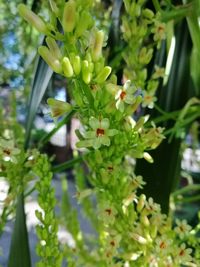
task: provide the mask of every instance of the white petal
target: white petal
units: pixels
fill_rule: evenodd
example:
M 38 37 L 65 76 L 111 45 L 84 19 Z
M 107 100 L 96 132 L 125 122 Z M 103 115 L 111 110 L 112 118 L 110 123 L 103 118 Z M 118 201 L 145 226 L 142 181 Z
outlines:
M 95 130 L 96 129 L 100 127 L 99 124 L 100 124 L 98 119 L 97 119 L 93 117 L 92 116 L 89 120 L 89 124 L 91 127 L 91 128 Z
M 109 136 L 113 136 L 117 134 L 118 134 L 118 130 L 114 129 L 109 129 L 107 132 L 108 137 Z
M 110 124 L 109 121 L 109 119 L 107 118 L 105 118 L 101 120 L 100 123 L 100 129 L 102 127 L 104 129 L 108 129 Z
M 133 104 L 135 101 L 135 97 L 132 95 L 127 95 L 124 100 L 127 104 Z
M 85 137 L 86 138 L 91 139 L 95 138 L 96 134 L 96 132 L 94 131 L 87 131 L 87 133 L 86 131 L 84 135 Z
M 99 149 L 101 145 L 101 137 L 96 137 L 98 138 L 93 139 L 93 144 L 92 145 L 94 149 Z
M 109 146 L 110 145 L 110 141 L 109 137 L 105 136 L 100 137 L 101 139 L 101 143 L 104 145 Z

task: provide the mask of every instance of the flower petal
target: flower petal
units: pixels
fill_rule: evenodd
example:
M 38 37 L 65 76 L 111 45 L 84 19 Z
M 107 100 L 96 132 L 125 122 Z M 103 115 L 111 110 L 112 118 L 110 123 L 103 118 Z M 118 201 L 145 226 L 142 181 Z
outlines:
M 91 127 L 91 128 L 95 130 L 100 127 L 100 123 L 99 120 L 94 117 L 91 117 L 89 120 L 89 124 Z
M 95 138 L 96 134 L 96 132 L 94 131 L 88 131 L 84 133 L 85 138 L 91 139 Z
M 103 118 L 105 119 L 102 119 L 100 123 L 101 127 L 100 128 L 102 127 L 104 129 L 108 129 L 110 124 L 109 119 L 107 118 Z
M 104 145 L 109 146 L 110 145 L 110 141 L 109 137 L 104 135 L 104 136 L 101 137 L 101 143 Z
M 99 149 L 101 145 L 101 138 L 103 137 L 95 137 L 97 138 L 93 139 L 93 144 L 92 145 L 94 149 Z
M 109 136 L 113 136 L 117 134 L 118 134 L 118 130 L 114 129 L 109 129 L 107 132 L 108 137 Z

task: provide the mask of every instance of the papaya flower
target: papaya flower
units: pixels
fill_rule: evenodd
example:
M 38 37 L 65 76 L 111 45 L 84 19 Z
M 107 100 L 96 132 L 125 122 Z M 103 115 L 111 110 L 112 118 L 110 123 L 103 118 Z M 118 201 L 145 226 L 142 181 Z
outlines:
M 120 90 L 118 90 L 115 96 L 116 102 L 116 107 L 120 112 L 124 112 L 125 106 L 125 104 L 129 104 L 130 105 L 134 103 L 135 102 L 135 98 L 133 94 L 136 90 L 136 87 L 132 86 L 131 85 L 131 81 L 129 80 L 127 80 L 124 85 L 122 89 L 121 87 Z
M 154 105 L 154 103 L 157 99 L 154 94 L 155 94 L 154 89 L 153 91 L 149 91 L 148 93 L 148 91 L 144 91 L 143 100 L 142 107 L 148 107 L 149 109 L 153 109 Z
M 87 147 L 92 147 L 95 149 L 99 149 L 102 145 L 105 146 L 110 146 L 110 138 L 118 133 L 118 130 L 114 129 L 109 129 L 110 123 L 108 118 L 100 118 L 98 119 L 94 117 L 91 117 L 89 120 L 89 126 L 93 129 L 85 132 L 84 137 L 87 139 L 79 141 L 76 145 L 78 148 Z
M 10 161 L 16 163 L 17 163 L 16 154 L 17 156 L 20 152 L 20 149 L 16 148 L 15 145 L 14 141 L 12 140 L 10 140 L 0 139 L 0 156 L 2 156 L 3 160 L 6 161 Z

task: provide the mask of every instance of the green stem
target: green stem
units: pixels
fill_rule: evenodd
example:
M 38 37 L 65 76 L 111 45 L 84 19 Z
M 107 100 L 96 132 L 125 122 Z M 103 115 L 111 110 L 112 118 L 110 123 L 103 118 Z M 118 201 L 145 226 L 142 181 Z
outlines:
M 75 111 L 76 110 L 73 110 L 65 116 L 57 125 L 55 128 L 54 128 L 48 133 L 41 138 L 38 143 L 38 148 L 42 148 L 50 139 L 63 125 L 67 124 L 73 115 L 74 115 Z
M 200 185 L 196 184 L 193 184 L 186 186 L 183 188 L 179 189 L 172 193 L 172 196 L 175 197 L 178 195 L 186 193 L 189 191 L 196 190 L 200 190 Z
M 61 172 L 68 169 L 72 168 L 75 164 L 80 162 L 83 161 L 83 157 L 81 156 L 80 156 L 76 158 L 68 161 L 64 163 L 57 165 L 53 167 L 52 168 L 52 172 L 55 173 Z
M 195 202 L 200 200 L 200 195 L 195 196 L 186 198 L 176 199 L 173 201 L 176 203 L 180 202 L 178 203 L 182 202 L 180 203 L 186 203 Z
M 154 7 L 157 12 L 161 10 L 161 8 L 158 0 L 154 0 L 153 1 L 152 0 Z

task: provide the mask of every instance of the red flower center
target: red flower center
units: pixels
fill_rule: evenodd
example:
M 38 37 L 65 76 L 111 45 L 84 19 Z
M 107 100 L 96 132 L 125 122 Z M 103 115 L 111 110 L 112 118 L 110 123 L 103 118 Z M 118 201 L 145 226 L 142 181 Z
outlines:
M 105 134 L 105 130 L 101 128 L 97 128 L 96 133 L 97 136 L 100 137 L 98 136 L 103 136 Z
M 161 249 L 165 249 L 166 247 L 166 246 L 165 242 L 161 242 L 160 247 Z
M 8 149 L 4 149 L 3 152 L 5 154 L 9 156 L 11 153 L 12 152 Z
M 104 210 L 106 211 L 105 212 L 110 216 L 112 212 L 113 211 L 109 208 Z
M 183 250 L 181 250 L 179 254 L 179 256 L 184 256 L 185 255 L 185 251 Z
M 124 91 L 122 91 L 120 95 L 120 99 L 123 100 L 124 100 L 125 96 L 126 96 L 126 92 Z

